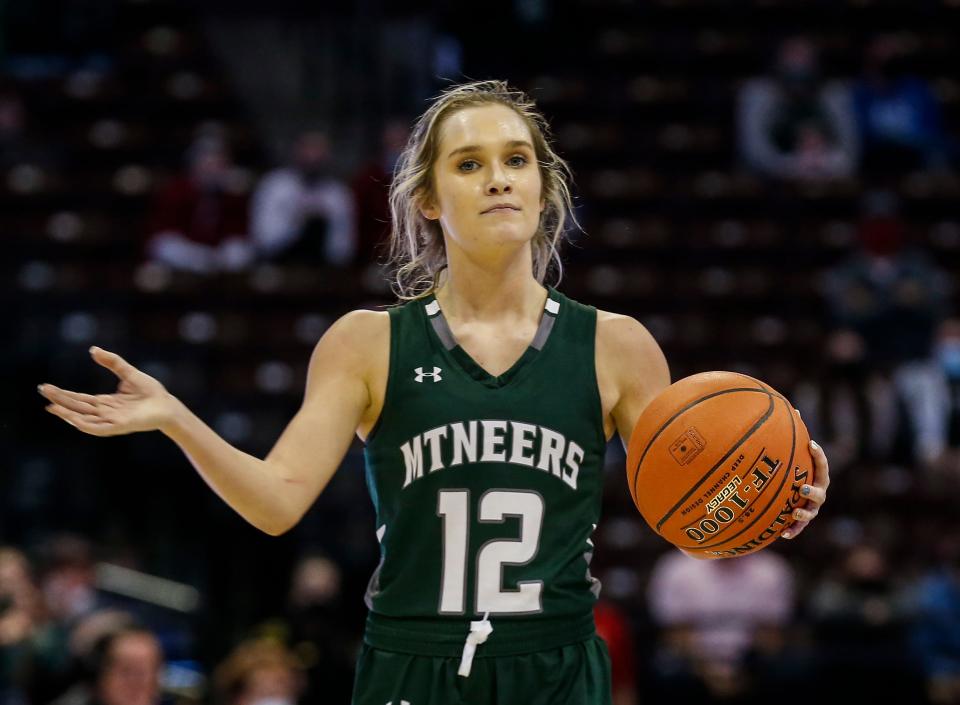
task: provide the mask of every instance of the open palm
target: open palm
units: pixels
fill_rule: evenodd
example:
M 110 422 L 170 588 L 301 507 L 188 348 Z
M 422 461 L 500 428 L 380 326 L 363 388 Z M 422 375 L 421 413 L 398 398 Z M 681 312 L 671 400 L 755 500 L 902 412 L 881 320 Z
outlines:
M 92 395 L 65 390 L 49 384 L 40 385 L 38 389 L 43 396 L 51 402 L 45 409 L 86 433 L 98 436 L 112 436 L 159 429 L 172 418 L 176 401 L 159 381 L 134 367 L 118 355 L 93 346 L 90 353 L 94 361 L 113 372 L 120 381 L 116 393 Z

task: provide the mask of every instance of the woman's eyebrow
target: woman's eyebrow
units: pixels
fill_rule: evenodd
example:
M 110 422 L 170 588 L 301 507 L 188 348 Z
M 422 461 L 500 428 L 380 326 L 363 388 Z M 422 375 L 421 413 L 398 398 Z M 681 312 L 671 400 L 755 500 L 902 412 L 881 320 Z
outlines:
M 475 152 L 483 149 L 478 145 L 468 145 L 466 146 L 460 147 L 452 151 L 448 154 L 448 158 L 461 153 Z M 526 147 L 533 150 L 533 146 L 528 142 L 524 140 L 512 140 L 504 144 L 506 148 Z

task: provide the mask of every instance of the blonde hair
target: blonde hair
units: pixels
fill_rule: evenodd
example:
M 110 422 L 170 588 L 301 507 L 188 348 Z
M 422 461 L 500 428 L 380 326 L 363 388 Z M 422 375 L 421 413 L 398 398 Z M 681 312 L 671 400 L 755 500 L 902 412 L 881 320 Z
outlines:
M 259 669 L 282 668 L 290 673 L 297 689 L 301 687 L 304 664 L 298 655 L 286 647 L 283 643 L 271 638 L 252 638 L 238 644 L 224 661 L 217 666 L 213 675 L 213 683 L 227 705 L 235 701 L 249 685 L 250 676 Z
M 534 276 L 541 284 L 552 268 L 556 267 L 558 283 L 563 274 L 559 251 L 568 219 L 580 227 L 573 213 L 569 184 L 573 181 L 569 165 L 553 149 L 551 131 L 545 118 L 526 94 L 510 87 L 505 81 L 487 80 L 451 86 L 434 98 L 430 106 L 414 125 L 406 146 L 399 156 L 389 194 L 391 223 L 389 264 L 395 267 L 394 292 L 401 300 L 412 300 L 433 293 L 437 288 L 440 273 L 447 266 L 441 227 L 438 222 L 425 218 L 418 208 L 434 196 L 433 165 L 438 156 L 441 128 L 444 120 L 462 109 L 490 104 L 499 104 L 513 109 L 529 127 L 541 178 L 542 198 L 545 204 L 532 244 Z

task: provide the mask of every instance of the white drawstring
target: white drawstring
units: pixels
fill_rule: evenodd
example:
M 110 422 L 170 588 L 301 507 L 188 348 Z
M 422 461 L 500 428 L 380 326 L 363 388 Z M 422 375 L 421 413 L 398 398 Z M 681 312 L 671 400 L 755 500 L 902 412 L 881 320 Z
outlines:
M 485 612 L 483 620 L 471 622 L 470 632 L 466 639 L 460 666 L 457 674 L 466 678 L 471 674 L 472 662 L 478 645 L 484 643 L 493 630 L 493 628 L 488 619 L 489 612 Z

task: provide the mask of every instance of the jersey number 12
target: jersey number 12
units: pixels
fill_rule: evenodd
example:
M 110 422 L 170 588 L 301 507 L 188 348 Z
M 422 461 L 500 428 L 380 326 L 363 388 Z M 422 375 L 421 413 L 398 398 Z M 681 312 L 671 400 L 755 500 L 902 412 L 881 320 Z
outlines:
M 520 534 L 518 539 L 487 541 L 478 552 L 476 562 L 475 613 L 519 614 L 540 612 L 543 581 L 519 581 L 517 590 L 504 590 L 502 584 L 503 565 L 523 565 L 532 561 L 538 552 L 544 512 L 543 496 L 535 492 L 511 490 L 488 490 L 480 497 L 478 521 L 482 523 L 504 523 L 506 516 L 520 517 Z M 455 490 L 440 490 L 437 511 L 443 522 L 443 557 L 439 613 L 461 615 L 465 613 L 467 556 L 470 521 L 470 494 L 467 489 Z

